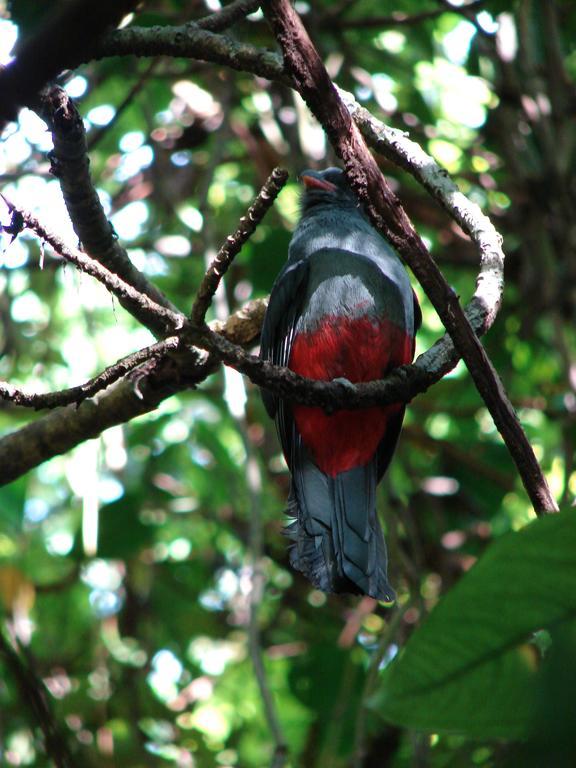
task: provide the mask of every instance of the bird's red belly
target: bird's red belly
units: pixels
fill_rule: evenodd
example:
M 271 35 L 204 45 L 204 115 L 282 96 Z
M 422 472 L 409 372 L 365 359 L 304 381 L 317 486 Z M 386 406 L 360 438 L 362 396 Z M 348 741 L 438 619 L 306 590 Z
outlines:
M 356 318 L 326 316 L 315 332 L 298 334 L 293 343 L 288 367 L 299 374 L 318 381 L 343 377 L 354 383 L 382 378 L 390 369 L 411 361 L 413 353 L 413 339 L 397 326 L 384 319 L 376 320 L 367 316 Z M 372 459 L 385 433 L 388 419 L 401 408 L 399 403 L 381 408 L 377 407 L 359 410 L 341 410 L 329 416 L 322 409 L 297 405 L 292 408 L 297 429 L 319 468 L 329 476 L 366 464 Z

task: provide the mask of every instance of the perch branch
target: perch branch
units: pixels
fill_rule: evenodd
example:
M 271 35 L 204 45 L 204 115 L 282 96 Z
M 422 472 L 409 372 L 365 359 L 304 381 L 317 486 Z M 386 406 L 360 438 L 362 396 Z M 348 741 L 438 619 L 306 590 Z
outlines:
M 360 383 L 353 386 L 332 381 L 323 381 L 307 379 L 286 368 L 274 365 L 246 352 L 235 344 L 208 328 L 192 330 L 195 345 L 210 351 L 224 362 L 247 376 L 255 383 L 281 397 L 304 405 L 321 407 L 329 412 L 344 408 L 349 409 L 356 409 L 408 400 L 429 386 L 426 371 L 419 369 L 414 365 L 404 366 L 397 368 L 383 380 Z
M 71 405 L 50 412 L 22 428 L 0 439 L 0 486 L 9 483 L 50 458 L 68 451 L 88 439 L 96 437 L 110 427 L 125 423 L 138 416 L 155 410 L 162 401 L 177 393 L 197 386 L 218 368 L 221 360 L 197 349 L 187 349 L 180 354 L 151 359 L 144 369 L 136 369 L 133 376 L 125 377 L 92 398 L 83 401 L 79 406 Z M 239 344 L 252 345 L 258 340 L 266 304 L 261 300 L 252 302 L 224 322 L 212 324 L 223 337 Z
M 485 332 L 493 322 L 501 298 L 503 257 L 499 237 L 486 217 L 482 215 L 478 208 L 462 195 L 442 168 L 414 142 L 401 132 L 387 127 L 358 105 L 350 94 L 340 90 L 342 98 L 368 143 L 376 150 L 417 178 L 471 237 L 478 247 L 481 258 L 481 270 L 477 283 L 477 292 L 466 311 L 475 331 L 480 335 Z M 156 53 L 166 55 L 180 55 L 220 63 L 236 69 L 234 42 L 222 36 L 215 35 L 204 37 L 198 35 L 184 36 L 177 34 L 184 28 L 174 27 L 171 32 L 150 34 L 148 29 L 131 28 L 141 47 L 153 46 Z M 282 59 L 276 54 L 249 46 L 243 46 L 242 70 L 290 85 L 291 80 L 284 70 Z M 449 336 L 445 335 L 433 348 L 430 355 L 424 354 L 414 364 L 421 369 L 429 368 L 428 386 L 438 380 L 455 366 L 460 357 Z M 112 40 L 106 38 L 106 45 L 110 44 L 118 54 L 127 55 L 134 53 L 124 35 L 124 30 L 118 30 Z
M 381 174 L 360 133 L 334 87 L 320 58 L 298 16 L 288 0 L 270 0 L 261 6 L 283 52 L 286 66 L 298 90 L 325 130 L 337 154 L 343 160 L 350 183 L 363 203 L 374 225 L 399 252 L 421 283 L 457 347 L 516 464 L 527 492 L 537 514 L 556 511 L 557 506 L 535 456 L 498 376 L 453 291 L 448 285 L 405 213 L 400 203 Z

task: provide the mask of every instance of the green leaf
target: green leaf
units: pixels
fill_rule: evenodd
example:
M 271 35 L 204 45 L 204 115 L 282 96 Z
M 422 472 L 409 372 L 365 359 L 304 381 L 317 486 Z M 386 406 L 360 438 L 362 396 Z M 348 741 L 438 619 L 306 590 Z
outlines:
M 155 532 L 153 526 L 147 525 L 141 521 L 140 516 L 144 501 L 142 496 L 135 492 L 128 492 L 121 498 L 102 507 L 100 511 L 100 521 L 98 541 L 98 556 L 106 558 L 126 558 L 136 553 L 141 549 L 151 544 L 154 539 Z
M 551 627 L 576 616 L 576 515 L 569 512 L 538 520 L 517 533 L 508 534 L 494 544 L 474 567 L 438 605 L 424 624 L 412 635 L 404 650 L 385 672 L 375 702 L 385 720 L 413 728 L 437 732 L 460 732 L 473 737 L 519 738 L 527 734 L 533 717 L 537 687 L 538 657 L 534 647 L 525 644 L 531 633 L 544 627 Z

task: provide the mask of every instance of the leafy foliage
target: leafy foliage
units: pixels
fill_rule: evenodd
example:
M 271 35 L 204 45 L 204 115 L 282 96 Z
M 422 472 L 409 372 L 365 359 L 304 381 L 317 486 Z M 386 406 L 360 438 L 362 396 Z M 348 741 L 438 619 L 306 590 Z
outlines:
M 493 545 L 485 555 L 433 611 L 421 628 L 410 638 L 399 659 L 391 664 L 382 678 L 380 709 L 385 719 L 429 731 L 456 731 L 475 737 L 523 737 L 529 733 L 535 714 L 538 689 L 537 679 L 540 651 L 534 635 L 544 627 L 555 627 L 573 620 L 575 611 L 573 584 L 576 577 L 572 555 L 575 543 L 576 517 L 568 513 L 536 521 L 517 533 L 509 533 Z
M 259 520 L 265 548 L 257 563 L 265 582 L 257 614 L 264 668 L 292 766 L 572 765 L 574 649 L 574 491 L 575 333 L 574 154 L 573 129 L 576 17 L 571 3 L 489 1 L 449 12 L 442 2 L 321 1 L 297 5 L 335 81 L 386 122 L 406 131 L 448 169 L 463 191 L 489 214 L 503 235 L 508 260 L 504 307 L 484 344 L 515 405 L 554 491 L 566 510 L 560 516 L 531 523 L 532 512 L 511 460 L 463 365 L 410 405 L 398 453 L 380 493 L 399 608 L 390 610 L 362 600 L 321 595 L 290 570 L 281 530 L 288 483 L 277 440 L 254 386 L 218 370 L 197 389 L 166 400 L 152 413 L 111 429 L 0 489 L 0 597 L 6 622 L 19 642 L 21 657 L 48 688 L 50 705 L 79 766 L 260 766 L 272 764 L 273 740 L 251 660 L 250 600 L 254 561 L 254 519 Z M 186 313 L 210 256 L 232 230 L 274 165 L 288 166 L 292 179 L 226 276 L 225 289 L 211 311 L 224 315 L 269 292 L 298 216 L 298 172 L 335 163 L 330 148 L 296 96 L 284 85 L 193 59 L 116 57 L 88 63 L 63 78 L 86 122 L 91 171 L 111 222 L 135 265 Z M 29 233 L 13 238 L 4 232 L 0 260 L 0 378 L 33 391 L 49 391 L 78 383 L 153 339 L 92 280 L 60 265 Z M 0 168 L 2 187 L 75 244 L 57 181 L 48 174 L 49 135 L 41 121 L 27 109 L 2 137 Z M 449 280 L 464 301 L 473 291 L 477 256 L 462 233 L 408 175 L 382 160 L 382 166 Z M 43 740 L 6 655 L 0 651 L 1 750 L 8 765 L 46 765 Z M 182 24 L 207 14 L 203 1 L 154 0 L 132 19 L 139 26 Z M 37 3 L 14 0 L 0 35 L 29 34 L 42 22 Z M 260 14 L 254 14 L 225 33 L 263 49 L 275 44 Z M 438 318 L 416 285 L 425 312 L 418 350 L 425 350 L 443 332 Z M 4 403 L 0 409 L 0 430 L 6 435 L 40 416 Z

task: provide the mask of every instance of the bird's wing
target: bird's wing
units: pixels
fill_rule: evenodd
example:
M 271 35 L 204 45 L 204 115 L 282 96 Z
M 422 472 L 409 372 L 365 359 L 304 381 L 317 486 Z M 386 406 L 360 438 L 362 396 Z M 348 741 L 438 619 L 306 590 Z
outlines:
M 290 358 L 291 348 L 302 306 L 308 273 L 308 260 L 302 260 L 295 263 L 288 264 L 280 274 L 272 289 L 268 307 L 262 328 L 260 354 L 261 358 L 280 366 L 287 366 Z M 261 391 L 263 402 L 270 417 L 275 418 L 279 436 L 286 459 L 291 465 L 292 446 L 294 438 L 294 428 L 290 404 L 263 388 Z
M 377 452 L 377 480 L 379 483 L 390 463 L 396 448 L 401 430 L 405 412 L 405 405 L 404 405 L 389 416 L 384 436 L 379 444 Z M 411 299 L 413 306 L 413 321 L 411 355 L 407 363 L 413 359 L 415 350 L 415 336 L 422 323 L 422 312 L 416 294 L 410 287 Z M 400 290 L 397 295 L 395 291 L 390 292 L 390 296 L 394 295 L 401 296 L 403 292 Z M 410 328 L 406 330 L 410 334 Z M 404 293 L 405 301 L 407 295 Z
M 388 418 L 385 433 L 378 446 L 376 458 L 377 458 L 377 480 L 379 483 L 390 463 L 396 448 L 402 425 L 405 412 L 405 406 L 404 406 Z
M 422 312 L 416 294 L 412 288 L 413 303 L 414 311 L 414 337 L 420 328 L 422 323 Z

